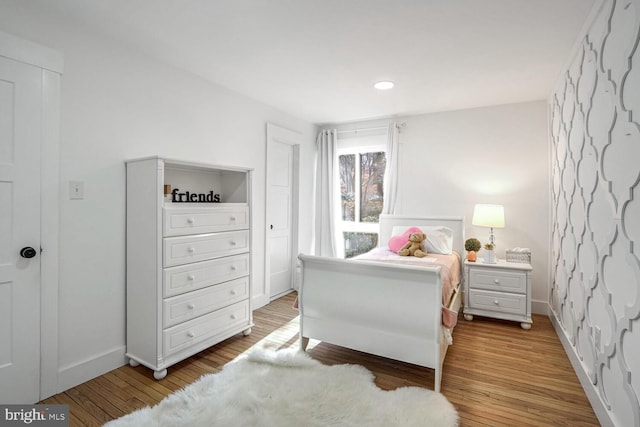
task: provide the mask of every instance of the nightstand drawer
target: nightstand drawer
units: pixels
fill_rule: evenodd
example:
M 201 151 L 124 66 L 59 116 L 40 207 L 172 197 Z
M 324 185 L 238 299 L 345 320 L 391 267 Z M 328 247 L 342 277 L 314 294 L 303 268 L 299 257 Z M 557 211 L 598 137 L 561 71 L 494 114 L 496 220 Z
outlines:
M 526 295 L 516 294 L 509 294 L 505 293 L 488 291 L 471 289 L 469 292 L 469 303 L 471 308 L 506 313 L 525 315 L 527 312 L 527 299 Z
M 520 293 L 525 294 L 527 291 L 526 273 L 522 272 L 498 271 L 486 269 L 474 269 L 470 271 L 469 285 L 473 289 L 481 289 L 492 290 L 502 292 Z

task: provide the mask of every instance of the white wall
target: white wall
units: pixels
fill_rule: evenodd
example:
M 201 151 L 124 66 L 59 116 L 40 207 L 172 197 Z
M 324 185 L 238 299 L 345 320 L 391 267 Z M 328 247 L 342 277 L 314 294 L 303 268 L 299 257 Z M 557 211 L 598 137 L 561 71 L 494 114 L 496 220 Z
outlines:
M 592 403 L 603 425 L 630 426 L 640 425 L 640 134 L 640 0 L 630 1 L 605 1 L 563 75 L 550 103 L 552 143 L 552 269 L 553 277 L 551 301 L 556 328 Z
M 82 27 L 81 23 L 67 22 L 64 17 L 44 16 L 27 2 L 4 2 L 0 4 L 0 30 L 58 50 L 64 55 L 65 65 L 62 83 L 60 154 L 60 190 L 59 384 L 62 390 L 118 366 L 124 361 L 125 329 L 125 159 L 153 155 L 224 165 L 235 165 L 254 168 L 253 203 L 253 271 L 254 289 L 263 293 L 264 280 L 266 123 L 270 122 L 302 133 L 305 144 L 301 149 L 301 164 L 312 164 L 315 126 L 164 64 L 103 38 Z M 304 166 L 301 173 L 300 249 L 308 247 L 310 239 L 306 230 L 310 230 L 312 170 Z M 85 182 L 85 200 L 68 200 L 68 184 L 71 180 Z
M 471 226 L 474 204 L 479 203 L 504 204 L 506 225 L 505 229 L 495 229 L 497 257 L 504 258 L 506 249 L 517 247 L 529 247 L 532 251 L 534 312 L 547 313 L 548 297 L 549 163 L 546 102 L 534 102 L 396 118 L 395 121 L 406 123 L 400 134 L 400 214 L 466 216 L 466 237 L 476 237 L 484 243 L 489 241 L 489 229 Z M 337 126 L 342 130 L 378 126 L 388 121 L 371 121 Z

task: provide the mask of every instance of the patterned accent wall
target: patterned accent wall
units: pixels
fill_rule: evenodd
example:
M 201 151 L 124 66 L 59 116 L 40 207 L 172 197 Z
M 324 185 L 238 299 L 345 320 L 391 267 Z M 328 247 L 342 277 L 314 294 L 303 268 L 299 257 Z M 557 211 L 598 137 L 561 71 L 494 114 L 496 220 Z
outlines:
M 552 207 L 551 266 L 552 282 L 550 300 L 553 314 L 565 333 L 603 405 L 616 426 L 640 426 L 640 131 L 640 0 L 605 0 L 601 8 L 551 100 L 550 110 L 552 149 Z

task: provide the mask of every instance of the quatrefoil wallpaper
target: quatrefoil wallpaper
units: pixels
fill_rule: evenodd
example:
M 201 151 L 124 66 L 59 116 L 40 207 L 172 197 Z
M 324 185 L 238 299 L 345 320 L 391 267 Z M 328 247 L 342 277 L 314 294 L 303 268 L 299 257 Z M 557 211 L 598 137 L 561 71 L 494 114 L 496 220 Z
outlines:
M 553 314 L 562 327 L 594 389 L 615 426 L 640 426 L 640 49 L 640 0 L 605 0 L 557 88 L 550 105 L 552 194 L 551 267 L 552 280 L 550 298 Z

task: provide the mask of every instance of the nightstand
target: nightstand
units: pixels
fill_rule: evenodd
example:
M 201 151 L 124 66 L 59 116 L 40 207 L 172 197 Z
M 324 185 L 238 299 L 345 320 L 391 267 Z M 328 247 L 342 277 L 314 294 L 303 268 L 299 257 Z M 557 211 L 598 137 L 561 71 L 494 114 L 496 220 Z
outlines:
M 485 263 L 481 261 L 471 262 L 465 260 L 464 265 L 466 284 L 465 301 L 463 313 L 466 320 L 471 321 L 475 315 L 507 320 L 518 321 L 523 329 L 530 329 L 532 324 L 531 311 L 531 278 L 532 266 L 527 263 L 516 263 L 499 260 L 493 264 Z

